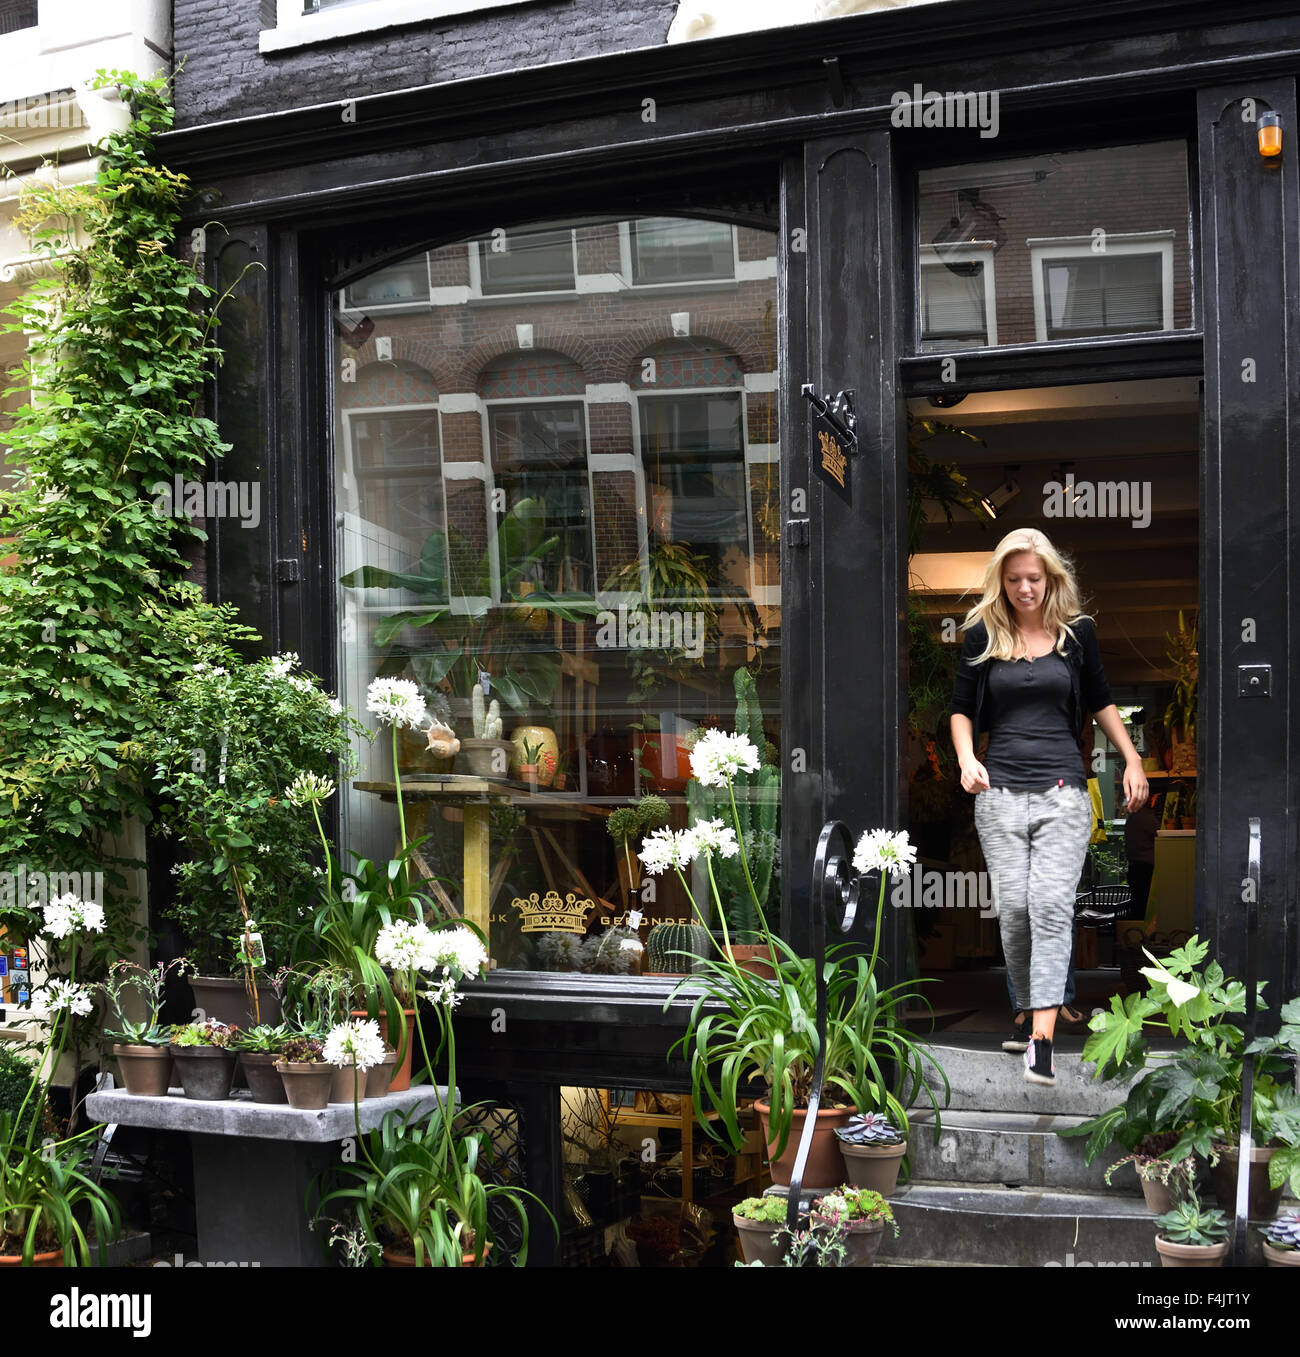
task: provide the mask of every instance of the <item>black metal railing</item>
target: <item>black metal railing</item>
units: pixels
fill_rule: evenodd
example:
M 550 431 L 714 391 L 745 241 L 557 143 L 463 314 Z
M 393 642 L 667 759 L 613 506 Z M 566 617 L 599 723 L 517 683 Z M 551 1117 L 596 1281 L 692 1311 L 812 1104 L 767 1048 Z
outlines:
M 1244 1049 L 1248 1051 L 1257 1034 L 1257 969 L 1258 900 L 1260 888 L 1262 850 L 1261 821 L 1257 816 L 1248 819 L 1249 834 L 1247 872 L 1249 887 L 1246 893 L 1246 920 Z M 1253 1096 L 1255 1056 L 1243 1056 L 1237 1180 L 1235 1207 L 1235 1224 L 1232 1254 L 1233 1267 L 1245 1266 L 1250 1195 L 1249 1190 L 1253 1133 Z

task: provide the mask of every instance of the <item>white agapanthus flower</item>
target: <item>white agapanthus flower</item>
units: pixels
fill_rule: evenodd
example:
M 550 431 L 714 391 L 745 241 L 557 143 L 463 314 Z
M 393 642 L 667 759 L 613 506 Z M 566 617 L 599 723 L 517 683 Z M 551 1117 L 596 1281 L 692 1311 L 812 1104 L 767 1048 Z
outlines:
M 759 751 L 751 741 L 743 735 L 717 730 L 709 730 L 697 740 L 690 754 L 692 774 L 702 785 L 719 787 L 731 784 L 740 771 L 756 772 L 760 765 Z
M 332 780 L 324 776 L 311 773 L 301 773 L 286 790 L 285 797 L 290 804 L 301 807 L 311 804 L 320 804 L 335 792 L 335 785 Z
M 92 932 L 103 932 L 105 924 L 104 911 L 97 903 L 83 901 L 74 894 L 69 893 L 52 900 L 44 906 L 45 928 L 41 931 L 56 939 L 61 939 L 80 929 Z
M 662 828 L 653 831 L 643 838 L 642 847 L 637 854 L 648 874 L 657 875 L 671 867 L 679 868 L 684 865 L 677 833 L 669 828 Z
M 432 931 L 422 923 L 409 920 L 398 920 L 381 928 L 376 941 L 376 957 L 380 964 L 401 971 L 432 971 L 439 964 L 434 949 Z
M 463 925 L 450 928 L 433 931 L 431 949 L 437 965 L 450 972 L 458 979 L 465 977 L 477 978 L 488 965 L 488 954 L 478 936 Z
M 366 709 L 386 724 L 417 729 L 427 724 L 428 714 L 425 702 L 416 683 L 410 680 L 383 678 L 376 678 L 368 687 Z
M 887 871 L 892 879 L 900 880 L 908 876 L 911 868 L 916 863 L 916 847 L 910 843 L 906 830 L 894 834 L 884 828 L 865 832 L 860 839 L 853 854 L 853 866 L 860 874 L 875 871 Z
M 681 833 L 681 854 L 685 860 L 690 861 L 702 854 L 716 852 L 725 859 L 737 856 L 739 847 L 734 828 L 726 825 L 721 819 L 701 820 Z
M 55 1012 L 66 1009 L 75 1015 L 85 1016 L 90 1014 L 93 1006 L 90 991 L 85 987 L 64 979 L 57 978 L 50 981 L 44 988 L 45 1004 L 48 1011 Z
M 325 1062 L 341 1066 L 355 1064 L 357 1071 L 363 1073 L 371 1067 L 381 1064 L 384 1058 L 384 1045 L 377 1021 L 370 1019 L 357 1019 L 350 1022 L 339 1024 L 332 1028 L 325 1042 L 323 1055 Z

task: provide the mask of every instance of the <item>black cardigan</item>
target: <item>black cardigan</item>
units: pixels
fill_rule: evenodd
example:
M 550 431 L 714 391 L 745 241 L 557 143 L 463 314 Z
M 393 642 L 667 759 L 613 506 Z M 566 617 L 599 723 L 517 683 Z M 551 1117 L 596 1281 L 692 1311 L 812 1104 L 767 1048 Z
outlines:
M 1065 654 L 1071 676 L 1070 710 L 1075 738 L 1081 738 L 1089 716 L 1110 706 L 1113 701 L 1102 663 L 1094 625 L 1090 618 L 1082 617 L 1070 623 L 1077 639 L 1067 636 Z M 976 749 L 987 708 L 988 661 L 978 665 L 972 662 L 986 647 L 989 640 L 984 622 L 976 622 L 965 634 L 954 686 L 951 714 L 966 715 L 972 722 L 972 750 Z

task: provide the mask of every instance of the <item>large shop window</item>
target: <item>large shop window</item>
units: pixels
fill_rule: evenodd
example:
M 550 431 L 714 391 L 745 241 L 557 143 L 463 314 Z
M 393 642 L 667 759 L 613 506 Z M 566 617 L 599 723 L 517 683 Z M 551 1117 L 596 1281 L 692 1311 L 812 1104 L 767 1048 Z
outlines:
M 692 784 L 689 749 L 705 728 L 736 729 L 738 700 L 757 715 L 764 764 L 779 768 L 780 611 L 775 233 L 683 217 L 541 223 L 413 254 L 351 283 L 334 297 L 335 480 L 341 700 L 364 721 L 367 686 L 379 675 L 415 680 L 433 717 L 453 729 L 462 746 L 453 758 L 430 753 L 425 731 L 404 731 L 398 757 L 408 837 L 424 836 L 418 861 L 443 909 L 464 914 L 485 930 L 498 968 L 619 974 L 686 969 L 673 949 L 709 950 L 705 929 L 718 930 L 704 876 L 691 879 L 702 917 L 675 876 L 645 877 L 636 856 L 641 834 L 614 838 L 620 807 L 674 828 L 725 812 L 714 791 Z M 343 848 L 384 860 L 399 838 L 390 740 L 360 746 L 363 771 L 342 802 Z M 779 926 L 776 805 L 780 793 L 770 775 L 741 795 L 750 857 L 766 863 L 768 922 Z M 475 727 L 476 686 L 501 719 L 501 734 Z M 723 898 L 733 924 L 746 921 L 743 891 Z
M 1185 330 L 1193 326 L 1186 144 L 1180 141 L 925 169 L 918 174 L 918 203 L 916 347 L 921 351 L 948 351 L 967 348 Z

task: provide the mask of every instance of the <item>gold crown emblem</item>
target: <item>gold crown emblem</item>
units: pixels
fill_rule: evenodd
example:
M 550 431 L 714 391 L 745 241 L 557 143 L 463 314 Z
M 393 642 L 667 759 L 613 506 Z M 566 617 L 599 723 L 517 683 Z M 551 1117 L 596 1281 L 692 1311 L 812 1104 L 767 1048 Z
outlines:
M 560 931 L 583 935 L 586 931 L 586 915 L 594 907 L 595 901 L 578 897 L 573 893 L 568 893 L 562 901 L 557 891 L 551 889 L 541 898 L 535 891 L 527 898 L 516 898 L 511 901 L 512 906 L 520 910 L 522 918 L 522 932 Z

